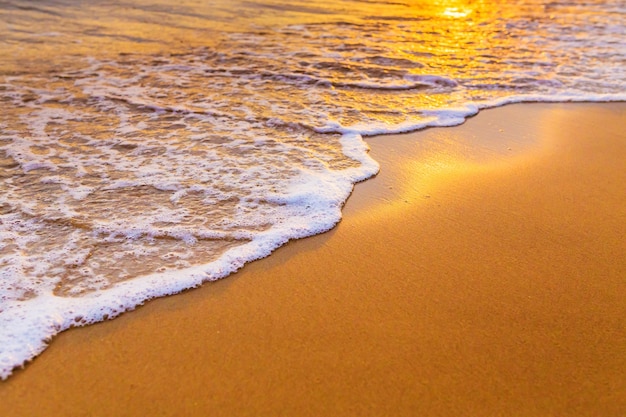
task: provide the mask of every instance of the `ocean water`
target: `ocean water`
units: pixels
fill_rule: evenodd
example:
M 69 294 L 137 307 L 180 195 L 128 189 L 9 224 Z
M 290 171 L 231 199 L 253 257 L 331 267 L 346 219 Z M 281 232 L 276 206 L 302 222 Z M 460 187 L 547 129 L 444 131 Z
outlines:
M 62 330 L 112 318 L 153 298 L 171 294 L 229 275 L 251 260 L 264 257 L 289 240 L 323 232 L 335 226 L 354 184 L 376 174 L 379 165 L 368 156 L 364 136 L 459 124 L 482 109 L 519 101 L 626 101 L 626 1 L 602 0 L 573 1 L 389 0 L 281 1 L 195 0 L 126 1 L 0 0 L 0 374 L 2 379 L 44 350 L 53 336 Z

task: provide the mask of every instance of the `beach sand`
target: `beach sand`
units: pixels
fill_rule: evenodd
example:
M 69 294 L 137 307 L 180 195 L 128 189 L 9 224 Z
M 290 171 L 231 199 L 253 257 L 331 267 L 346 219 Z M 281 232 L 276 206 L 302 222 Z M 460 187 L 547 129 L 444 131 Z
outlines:
M 400 136 L 370 138 L 371 154 L 383 166 L 378 177 L 358 185 L 345 207 L 343 221 L 329 233 L 291 243 L 227 279 L 179 295 L 160 299 L 112 321 L 62 333 L 41 356 L 0 385 L 0 416 L 164 416 L 169 415 L 250 416 L 623 416 L 626 404 L 626 103 L 600 104 L 516 104 L 484 111 L 457 128 L 435 128 Z

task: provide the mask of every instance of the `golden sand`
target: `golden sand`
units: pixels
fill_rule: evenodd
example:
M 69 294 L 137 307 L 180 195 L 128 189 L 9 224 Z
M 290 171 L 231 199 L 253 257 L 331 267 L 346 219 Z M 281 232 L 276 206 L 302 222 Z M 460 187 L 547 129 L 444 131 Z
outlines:
M 382 164 L 380 176 L 357 186 L 345 209 L 345 218 L 337 228 L 326 234 L 290 243 L 266 259 L 253 263 L 229 278 L 180 295 L 157 300 L 116 320 L 62 333 L 40 357 L 0 385 L 0 416 L 149 416 L 166 415 L 247 416 L 622 416 L 626 407 L 626 103 L 613 104 L 523 104 L 488 110 L 458 127 L 429 129 L 408 135 L 371 138 L 372 156 Z

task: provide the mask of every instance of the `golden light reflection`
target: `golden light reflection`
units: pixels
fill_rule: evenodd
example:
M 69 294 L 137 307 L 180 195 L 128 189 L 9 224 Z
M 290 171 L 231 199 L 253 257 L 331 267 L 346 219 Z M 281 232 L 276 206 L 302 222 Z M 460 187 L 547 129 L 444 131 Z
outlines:
M 471 9 L 467 8 L 451 7 L 449 7 L 443 10 L 442 15 L 444 16 L 454 18 L 463 18 L 468 16 L 472 11 Z
M 440 204 L 449 193 L 445 190 L 462 178 L 466 178 L 475 174 L 491 164 L 482 164 L 469 160 L 466 155 L 462 155 L 463 150 L 459 148 L 459 144 L 451 140 L 444 139 L 442 143 L 429 142 L 426 146 L 416 141 L 406 140 L 399 144 L 397 140 L 405 139 L 409 136 L 393 137 L 395 145 L 402 145 L 392 151 L 384 150 L 378 151 L 378 147 L 385 148 L 384 144 L 371 140 L 372 153 L 384 168 L 384 176 L 389 179 L 383 180 L 383 174 L 373 180 L 357 185 L 362 189 L 369 187 L 375 190 L 371 194 L 378 197 L 368 209 L 355 213 L 350 213 L 354 218 L 368 222 L 379 216 L 383 217 L 394 216 L 405 217 L 408 210 L 413 211 L 421 207 L 433 204 Z M 360 194 L 355 194 L 352 198 L 357 199 Z M 386 137 L 381 141 L 391 139 Z
M 536 134 L 544 120 L 536 119 L 515 125 L 515 129 L 508 130 L 509 117 L 515 110 L 509 110 L 480 115 L 478 120 L 471 119 L 462 126 L 442 129 L 430 129 L 414 133 L 366 139 L 371 149 L 370 155 L 381 164 L 381 174 L 371 184 L 365 183 L 359 187 L 372 187 L 380 198 L 361 216 L 368 217 L 396 215 L 405 216 L 407 212 L 426 205 L 441 204 L 448 198 L 463 198 L 457 194 L 451 194 L 452 190 L 458 190 L 458 184 L 463 182 L 465 187 L 475 184 L 467 178 L 481 179 L 498 172 L 508 172 L 523 167 L 546 150 L 547 136 Z
M 480 4 L 484 7 L 484 4 L 474 1 L 470 0 L 442 0 L 434 2 L 434 6 L 438 9 L 437 12 L 438 15 L 450 18 L 456 19 L 460 19 L 465 18 L 471 14 Z
M 487 73 L 492 66 L 501 66 L 501 62 L 491 53 L 494 49 L 511 47 L 505 23 L 510 12 L 506 5 L 480 0 L 412 0 L 409 12 L 415 15 L 415 19 L 398 27 L 397 31 L 390 33 L 387 40 L 399 57 L 426 65 L 410 70 L 411 74 L 443 74 L 455 80 L 463 80 L 476 69 Z M 406 8 L 402 13 L 406 16 Z

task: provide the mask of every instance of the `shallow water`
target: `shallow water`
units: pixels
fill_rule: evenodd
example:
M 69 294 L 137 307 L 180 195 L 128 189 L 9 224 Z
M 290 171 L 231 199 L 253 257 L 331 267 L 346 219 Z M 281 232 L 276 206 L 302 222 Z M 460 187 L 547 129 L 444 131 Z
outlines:
M 81 2 L 69 1 L 0 1 L 0 348 L 0 377 L 7 378 L 13 370 L 42 351 L 50 338 L 63 329 L 107 319 L 158 296 L 174 293 L 230 274 L 249 261 L 265 256 L 288 240 L 326 231 L 340 221 L 340 210 L 355 183 L 376 174 L 379 166 L 369 158 L 363 136 L 458 124 L 481 108 L 519 101 L 626 100 L 626 1 L 568 2 L 404 1 L 185 1 Z

